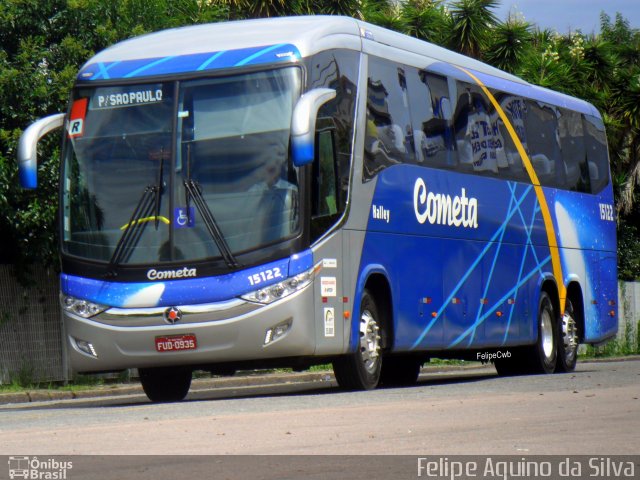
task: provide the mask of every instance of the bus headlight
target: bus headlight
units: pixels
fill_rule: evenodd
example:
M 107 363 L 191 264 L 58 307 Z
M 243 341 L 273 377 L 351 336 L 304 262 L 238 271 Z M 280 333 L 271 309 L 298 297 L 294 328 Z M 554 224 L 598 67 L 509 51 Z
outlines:
M 62 308 L 66 311 L 75 314 L 84 318 L 90 318 L 102 312 L 108 308 L 108 306 L 98 304 L 66 295 L 61 295 L 61 300 Z
M 254 303 L 269 304 L 275 301 L 288 296 L 304 288 L 312 282 L 315 268 L 312 268 L 307 271 L 270 286 L 242 295 L 241 298 Z

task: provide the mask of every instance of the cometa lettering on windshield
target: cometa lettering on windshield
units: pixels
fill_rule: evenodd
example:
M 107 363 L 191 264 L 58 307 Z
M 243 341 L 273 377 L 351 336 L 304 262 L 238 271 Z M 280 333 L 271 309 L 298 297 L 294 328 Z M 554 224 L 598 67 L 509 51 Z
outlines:
M 190 268 L 184 267 L 183 269 L 173 270 L 158 271 L 154 269 L 150 269 L 147 273 L 147 278 L 150 280 L 156 280 L 177 279 L 182 278 L 197 277 L 197 272 L 196 268 Z
M 456 227 L 472 228 L 474 229 L 478 228 L 478 200 L 473 197 L 467 197 L 465 188 L 461 188 L 461 194 L 453 196 L 428 191 L 425 182 L 419 177 L 414 184 L 414 192 L 413 199 L 415 215 L 419 223 L 423 224 L 428 221 L 431 224 L 444 225 Z

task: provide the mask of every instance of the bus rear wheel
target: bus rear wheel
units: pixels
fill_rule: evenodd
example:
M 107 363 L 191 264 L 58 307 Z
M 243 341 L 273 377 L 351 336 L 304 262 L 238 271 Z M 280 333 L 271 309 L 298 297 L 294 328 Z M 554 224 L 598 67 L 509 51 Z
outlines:
M 558 321 L 554 307 L 548 292 L 542 291 L 540 299 L 538 313 L 538 338 L 536 344 L 531 347 L 529 358 L 532 373 L 553 373 L 556 367 L 558 356 Z
M 544 290 L 541 294 L 538 311 L 538 335 L 536 343 L 529 346 L 510 348 L 511 355 L 507 358 L 496 359 L 494 363 L 499 376 L 510 376 L 533 373 L 553 373 L 558 362 L 559 349 L 558 345 L 559 329 L 559 324 L 551 298 Z
M 191 369 L 185 368 L 147 368 L 138 370 L 142 386 L 145 393 L 152 402 L 163 403 L 180 401 L 185 398 L 191 385 L 192 373 Z
M 379 313 L 374 299 L 369 290 L 365 289 L 361 302 L 359 326 L 359 339 L 356 352 L 340 357 L 333 362 L 333 367 L 336 380 L 341 387 L 350 390 L 368 390 L 376 388 L 380 380 L 382 361 L 380 352 L 381 348 L 380 321 Z
M 556 372 L 570 372 L 574 370 L 577 362 L 577 356 L 579 344 L 579 335 L 574 306 L 570 299 L 566 299 L 565 312 L 559 324 L 558 341 L 557 349 L 558 351 L 558 358 L 556 368 Z

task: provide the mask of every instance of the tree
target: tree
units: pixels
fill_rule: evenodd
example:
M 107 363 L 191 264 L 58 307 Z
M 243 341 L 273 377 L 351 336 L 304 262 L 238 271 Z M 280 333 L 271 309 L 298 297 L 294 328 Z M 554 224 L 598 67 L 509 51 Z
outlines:
M 449 47 L 468 56 L 478 59 L 482 59 L 491 29 L 498 22 L 497 18 L 491 10 L 495 8 L 499 2 L 498 0 L 457 0 L 451 3 L 451 9 L 452 27 L 449 39 Z
M 403 32 L 406 28 L 405 19 L 402 15 L 402 10 L 399 4 L 384 0 L 364 0 L 362 3 L 362 11 L 363 17 L 366 21 L 394 31 Z
M 292 14 L 285 0 L 219 0 L 219 3 L 228 6 L 230 10 L 232 18 L 258 18 L 280 16 Z M 296 1 L 294 7 L 295 8 L 301 7 Z
M 522 19 L 515 16 L 510 15 L 505 23 L 498 23 L 495 27 L 490 30 L 490 34 L 487 42 L 488 46 L 484 59 L 492 65 L 509 72 L 516 72 L 530 50 L 531 52 L 532 26 Z
M 442 45 L 446 44 L 452 25 L 452 19 L 442 0 L 408 0 L 402 4 L 401 14 L 404 19 L 404 26 L 403 33 L 419 39 Z

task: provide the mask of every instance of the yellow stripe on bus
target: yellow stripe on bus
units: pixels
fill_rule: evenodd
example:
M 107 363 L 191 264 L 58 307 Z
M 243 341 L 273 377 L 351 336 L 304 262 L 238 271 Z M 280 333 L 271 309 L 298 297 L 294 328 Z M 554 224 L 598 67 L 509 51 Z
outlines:
M 557 284 L 560 302 L 560 314 L 564 313 L 566 298 L 566 288 L 564 284 L 562 268 L 556 234 L 551 215 L 544 193 L 532 163 L 525 150 L 516 132 L 506 114 L 498 102 L 486 86 L 476 76 L 466 69 L 462 67 L 456 67 L 472 78 L 484 92 L 493 105 L 508 131 L 522 159 L 525 168 L 533 185 L 537 199 L 539 203 L 544 223 L 552 261 L 553 274 Z

